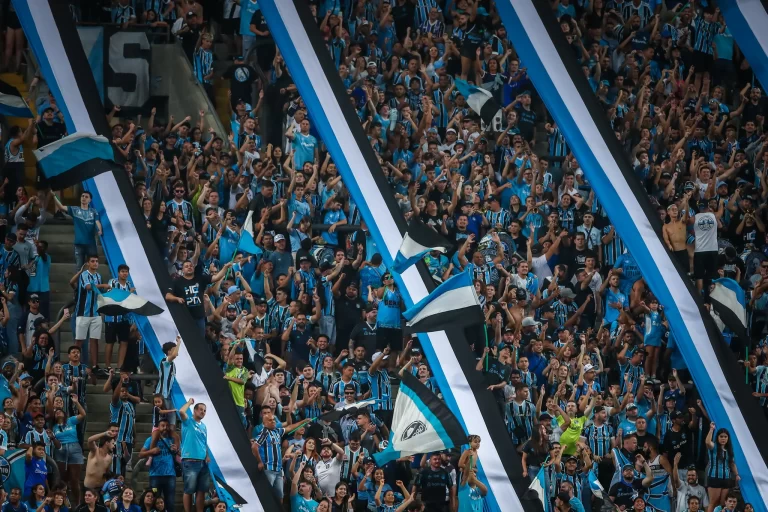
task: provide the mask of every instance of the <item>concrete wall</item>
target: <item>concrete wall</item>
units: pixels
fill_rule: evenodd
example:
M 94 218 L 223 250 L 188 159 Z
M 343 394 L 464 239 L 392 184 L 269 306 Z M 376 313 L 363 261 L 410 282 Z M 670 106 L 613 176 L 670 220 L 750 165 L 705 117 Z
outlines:
M 194 79 L 192 66 L 179 45 L 175 44 L 154 44 L 152 48 L 152 55 L 150 72 L 152 77 L 150 94 L 154 96 L 166 96 L 170 99 L 168 105 L 170 114 L 174 115 L 175 122 L 180 122 L 185 116 L 191 116 L 193 125 L 197 120 L 201 109 L 206 110 L 205 127 L 213 127 L 218 135 L 225 138 L 227 131 L 216 114 L 215 106 L 209 100 L 202 86 Z

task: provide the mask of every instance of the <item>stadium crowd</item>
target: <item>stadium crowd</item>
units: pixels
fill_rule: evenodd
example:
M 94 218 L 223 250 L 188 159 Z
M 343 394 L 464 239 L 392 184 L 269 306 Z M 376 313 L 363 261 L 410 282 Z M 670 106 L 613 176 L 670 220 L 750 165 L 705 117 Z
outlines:
M 545 477 L 547 498 L 557 510 L 753 511 L 742 499 L 729 431 L 711 423 L 658 302 L 535 91 L 491 0 L 308 0 L 331 55 L 406 219 L 431 225 L 455 246 L 451 254 L 432 253 L 424 259 L 435 279 L 471 272 L 487 322 L 465 332 L 519 454 L 524 478 Z M 440 396 L 439 386 L 416 338 L 402 332 L 402 297 L 336 167 L 316 132 L 255 0 L 215 2 L 117 0 L 91 12 L 70 1 L 81 20 L 131 25 L 167 24 L 191 58 L 197 78 L 213 98 L 214 41 L 225 41 L 234 59 L 223 76 L 230 81 L 231 132 L 219 133 L 190 118 L 161 120 L 154 108 L 147 122 L 122 117 L 119 106 L 109 113 L 115 156 L 131 178 L 148 227 L 175 280 L 165 299 L 187 305 L 228 383 L 257 460 L 276 494 L 293 511 L 480 511 L 488 490 L 476 477 L 477 436 L 461 451 L 424 454 L 377 467 L 371 455 L 386 447 L 400 374 L 410 372 Z M 12 128 L 5 139 L 3 245 L 0 249 L 3 361 L 0 394 L 3 410 L 0 455 L 16 448 L 27 450 L 24 487 L 2 492 L 3 512 L 86 510 L 174 511 L 176 478 L 183 475 L 184 509 L 225 511 L 228 506 L 211 493 L 201 423 L 207 407 L 192 400 L 176 411 L 170 399 L 181 338 L 165 343 L 154 394 L 133 377 L 144 358 L 141 336 L 129 317 L 101 317 L 95 310 L 96 289 L 132 288 L 129 268 L 122 266 L 109 283 L 100 277 L 96 240 L 102 228 L 88 192 L 81 193 L 78 206 L 64 206 L 53 191 L 22 186 L 24 144 L 41 147 L 66 135 L 55 98 L 44 94 L 34 100 L 38 116 L 26 129 Z M 706 1 L 556 0 L 551 8 L 664 225 L 664 241 L 706 296 L 711 278 L 732 277 L 749 296 L 750 339 L 724 335 L 743 361 L 757 407 L 768 408 L 765 327 L 768 282 L 766 100 L 716 7 Z M 53 214 L 71 217 L 75 226 L 75 306 L 60 320 L 51 316 L 47 243 L 39 238 L 40 226 Z M 504 111 L 501 127 L 486 127 L 456 88 L 454 81 L 463 78 L 488 90 Z M 269 141 L 260 128 L 265 94 L 279 98 L 285 133 Z M 99 379 L 111 397 L 110 418 L 90 418 L 85 384 Z M 141 447 L 134 444 L 136 404 L 152 401 L 152 434 Z M 18 67 L 19 35 L 10 13 L 6 23 L 4 68 Z M 366 412 L 328 422 L 319 416 L 367 397 L 378 399 Z M 65 356 L 53 349 L 51 335 L 71 320 L 76 341 Z M 151 487 L 142 493 L 125 485 L 126 472 L 148 467 Z M 250 210 L 257 252 L 239 251 L 240 233 Z M 85 438 L 85 419 L 110 422 L 108 431 Z M 592 470 L 605 490 L 595 497 L 587 476 Z M 103 330 L 107 356 L 98 361 Z

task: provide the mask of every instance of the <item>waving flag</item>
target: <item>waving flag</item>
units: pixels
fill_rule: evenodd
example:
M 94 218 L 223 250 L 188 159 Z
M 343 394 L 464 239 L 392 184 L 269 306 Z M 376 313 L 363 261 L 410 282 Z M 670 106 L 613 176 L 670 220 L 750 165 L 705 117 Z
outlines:
M 415 219 L 409 225 L 400 248 L 397 253 L 393 267 L 394 271 L 400 273 L 420 260 L 429 252 L 435 250 L 445 254 L 450 251 L 451 245 L 445 241 L 445 239 L 432 228 Z
M 163 309 L 143 298 L 126 290 L 116 288 L 104 293 L 99 293 L 97 299 L 97 311 L 101 314 L 112 316 L 117 316 L 132 313 L 143 316 L 152 316 L 161 314 Z
M 544 512 L 551 512 L 552 508 L 550 499 L 549 498 L 549 484 L 547 476 L 547 468 L 542 467 L 537 474 L 528 488 L 535 493 L 542 505 Z
M 479 115 L 485 126 L 493 128 L 496 132 L 501 126 L 502 114 L 500 105 L 495 101 L 491 92 L 460 79 L 456 79 L 454 82 L 459 93 L 463 95 L 471 109 Z
M 15 117 L 30 118 L 34 117 L 31 111 L 17 89 L 6 82 L 0 81 L 0 114 L 7 116 Z
M 343 417 L 348 415 L 357 417 L 358 411 L 368 410 L 369 407 L 380 401 L 377 399 L 365 399 L 367 400 L 358 401 L 351 404 L 344 405 L 342 408 L 333 410 L 323 414 L 318 419 L 330 422 L 339 420 Z
M 467 272 L 462 272 L 441 284 L 422 300 L 403 313 L 412 332 L 430 332 L 438 330 L 443 330 L 449 325 L 453 327 L 467 326 L 483 322 L 484 318 L 474 286 L 471 275 Z
M 109 170 L 115 165 L 112 161 L 114 156 L 110 142 L 106 137 L 88 133 L 75 133 L 33 151 L 51 188 L 58 190 L 71 186 Z
M 714 310 L 718 314 L 724 325 L 728 328 L 744 342 L 748 339 L 745 293 L 737 281 L 729 278 L 721 278 L 713 281 L 714 287 L 710 294 L 710 301 Z
M 238 243 L 237 250 L 255 255 L 260 255 L 264 252 L 256 244 L 253 235 L 253 210 L 249 210 L 248 214 L 240 232 L 240 238 Z
M 389 441 L 385 450 L 373 455 L 376 464 L 380 466 L 404 456 L 447 450 L 467 443 L 467 437 L 458 420 L 446 405 L 430 390 L 409 372 L 405 372 L 402 377 L 394 412 Z
M 595 473 L 594 469 L 590 469 L 588 473 L 588 481 L 590 489 L 593 495 L 599 499 L 603 499 L 603 495 L 604 489 L 602 485 L 599 481 Z

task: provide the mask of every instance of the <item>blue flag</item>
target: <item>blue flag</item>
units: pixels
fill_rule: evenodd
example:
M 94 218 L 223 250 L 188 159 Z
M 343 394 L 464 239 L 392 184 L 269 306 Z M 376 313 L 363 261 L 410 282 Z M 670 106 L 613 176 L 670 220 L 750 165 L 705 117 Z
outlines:
M 427 332 L 445 330 L 446 326 L 457 327 L 473 325 L 484 322 L 484 316 L 469 272 L 462 272 L 447 280 L 436 288 L 426 297 L 403 313 L 412 332 Z
M 253 210 L 249 211 L 240 233 L 240 239 L 237 248 L 237 250 L 257 256 L 260 256 L 264 252 L 256 244 L 253 235 Z
M 152 316 L 161 314 L 163 309 L 143 298 L 127 290 L 115 288 L 107 292 L 99 292 L 97 299 L 98 312 L 108 316 L 119 316 L 134 313 L 143 316 Z
M 112 168 L 114 154 L 110 143 L 105 137 L 87 133 L 75 133 L 33 151 L 44 175 L 53 189 L 61 189 L 93 177 Z
M 392 268 L 396 272 L 401 273 L 409 267 L 419 261 L 430 251 L 438 251 L 444 254 L 450 250 L 451 246 L 432 228 L 415 219 L 409 225 L 400 248 L 397 254 Z
M 723 323 L 732 333 L 740 338 L 742 342 L 746 342 L 750 338 L 747 329 L 746 300 L 744 291 L 738 282 L 730 278 L 721 278 L 713 281 L 714 286 L 710 294 L 710 301 L 714 310 L 719 316 Z
M 552 508 L 550 499 L 549 498 L 549 485 L 546 468 L 542 467 L 528 488 L 535 492 L 539 499 L 543 507 L 544 512 L 551 512 Z
M 494 131 L 500 131 L 502 118 L 501 106 L 495 101 L 491 92 L 483 88 L 472 85 L 465 81 L 457 78 L 454 82 L 459 93 L 464 97 L 471 109 L 480 115 L 484 128 L 490 128 Z

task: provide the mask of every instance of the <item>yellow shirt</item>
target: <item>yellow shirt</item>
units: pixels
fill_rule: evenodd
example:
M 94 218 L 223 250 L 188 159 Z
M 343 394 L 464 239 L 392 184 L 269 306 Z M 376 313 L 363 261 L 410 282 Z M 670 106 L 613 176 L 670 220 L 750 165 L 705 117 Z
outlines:
M 580 439 L 582 430 L 588 418 L 585 416 L 572 418 L 570 424 L 560 437 L 560 442 L 563 454 L 570 455 L 575 454 L 577 448 L 576 444 Z M 556 419 L 561 428 L 565 422 L 564 418 L 561 416 Z
M 238 407 L 245 407 L 244 394 L 245 384 L 238 384 L 231 381 L 227 381 L 235 403 Z M 225 374 L 226 376 L 242 380 L 246 382 L 248 378 L 249 372 L 247 368 L 243 367 L 230 366 Z

